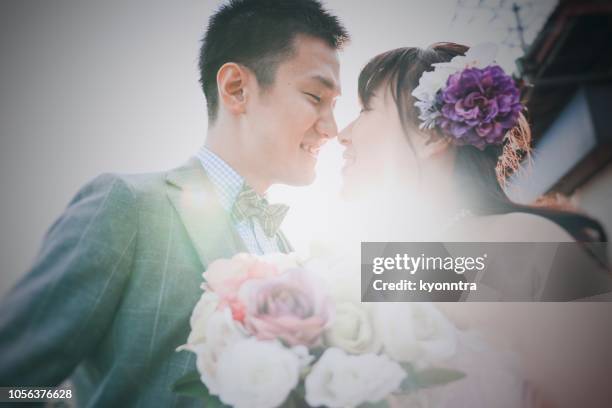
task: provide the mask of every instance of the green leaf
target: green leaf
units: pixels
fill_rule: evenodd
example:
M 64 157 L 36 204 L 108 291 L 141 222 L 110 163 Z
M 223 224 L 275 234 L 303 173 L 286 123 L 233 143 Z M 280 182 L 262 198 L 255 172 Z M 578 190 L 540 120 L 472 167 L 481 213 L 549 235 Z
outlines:
M 419 387 L 416 381 L 416 372 L 413 365 L 409 363 L 400 363 L 401 367 L 405 370 L 406 376 L 400 385 L 400 389 L 406 393 L 410 393 L 415 391 L 419 389 Z
M 427 369 L 415 372 L 415 382 L 418 388 L 425 388 L 443 385 L 452 382 L 465 378 L 466 374 L 458 370 L 442 368 L 429 368 Z
M 401 362 L 400 365 L 406 372 L 408 376 L 414 375 L 415 371 L 413 364 L 405 362 Z
M 418 371 L 415 368 L 411 363 L 401 363 L 402 368 L 406 371 L 406 377 L 399 388 L 405 393 L 410 393 L 420 389 L 443 385 L 455 381 L 459 380 L 465 377 L 465 373 L 453 369 L 439 368 L 430 368 Z
M 172 391 L 180 395 L 199 398 L 204 400 L 204 405 L 208 408 L 223 408 L 227 406 L 220 401 L 218 397 L 211 395 L 205 385 L 201 381 L 199 373 L 195 371 L 183 376 L 174 383 L 172 387 Z
M 284 403 L 280 406 L 283 408 L 308 408 L 308 406 L 304 399 L 304 397 L 299 395 L 300 394 L 294 391 L 296 390 L 293 390 L 288 396 Z
M 389 404 L 386 399 L 384 399 L 380 401 L 375 403 L 371 403 L 369 402 L 359 405 L 359 408 L 389 408 Z

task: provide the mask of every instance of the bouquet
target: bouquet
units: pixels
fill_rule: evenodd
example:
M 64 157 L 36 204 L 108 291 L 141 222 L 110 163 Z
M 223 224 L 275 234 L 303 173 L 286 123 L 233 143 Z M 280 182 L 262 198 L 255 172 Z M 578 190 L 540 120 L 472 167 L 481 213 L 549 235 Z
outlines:
M 465 377 L 463 372 L 435 365 L 456 354 L 456 328 L 430 303 L 362 303 L 354 269 L 320 261 L 300 262 L 295 255 L 277 254 L 259 257 L 247 254 L 239 254 L 231 258 L 214 261 L 203 274 L 202 296 L 194 308 L 190 321 L 191 331 L 186 343 L 176 350 L 195 352 L 197 372 L 189 373 L 173 385 L 176 393 L 202 398 L 207 406 L 260 407 L 278 407 L 325 406 L 330 407 L 385 406 L 395 398 L 411 394 L 418 390 L 448 383 Z

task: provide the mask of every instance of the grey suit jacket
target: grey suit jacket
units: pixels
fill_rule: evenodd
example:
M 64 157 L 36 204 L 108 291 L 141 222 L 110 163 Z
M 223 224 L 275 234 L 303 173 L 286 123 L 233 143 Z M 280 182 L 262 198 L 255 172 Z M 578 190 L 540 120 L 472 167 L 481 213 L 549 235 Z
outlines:
M 247 250 L 230 223 L 229 215 L 220 207 L 212 187 L 198 159 L 193 158 L 186 165 L 166 173 L 124 176 L 103 174 L 82 188 L 59 219 L 50 228 L 32 268 L 0 304 L 0 386 L 55 386 L 70 376 L 79 406 L 202 406 L 202 401 L 172 394 L 170 388 L 174 381 L 196 367 L 193 353 L 174 351 L 188 339 L 190 313 L 201 295 L 202 272 L 211 261 Z M 282 246 L 286 252 L 292 249 L 281 233 Z

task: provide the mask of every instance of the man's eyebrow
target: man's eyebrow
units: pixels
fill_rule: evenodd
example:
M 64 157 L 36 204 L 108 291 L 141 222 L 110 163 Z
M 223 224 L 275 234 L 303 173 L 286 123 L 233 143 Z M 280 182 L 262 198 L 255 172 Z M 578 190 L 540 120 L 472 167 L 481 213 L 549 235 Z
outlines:
M 311 77 L 311 78 L 315 80 L 321 84 L 325 87 L 340 94 L 341 92 L 340 88 L 335 85 L 334 81 L 331 80 L 323 76 L 319 75 L 315 75 Z

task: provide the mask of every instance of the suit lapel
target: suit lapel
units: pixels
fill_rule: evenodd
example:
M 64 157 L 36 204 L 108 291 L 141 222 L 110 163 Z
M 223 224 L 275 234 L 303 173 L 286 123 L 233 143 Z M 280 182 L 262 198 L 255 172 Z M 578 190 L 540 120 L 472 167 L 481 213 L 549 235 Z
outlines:
M 223 209 L 218 200 L 214 187 L 208 178 L 199 160 L 194 157 L 183 166 L 171 171 L 166 175 L 167 191 L 168 198 L 179 215 L 204 267 L 217 258 L 230 258 L 238 252 L 248 252 L 244 244 L 233 227 L 229 214 Z

